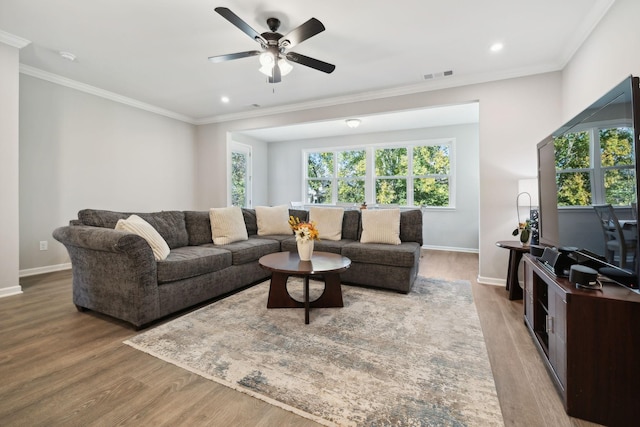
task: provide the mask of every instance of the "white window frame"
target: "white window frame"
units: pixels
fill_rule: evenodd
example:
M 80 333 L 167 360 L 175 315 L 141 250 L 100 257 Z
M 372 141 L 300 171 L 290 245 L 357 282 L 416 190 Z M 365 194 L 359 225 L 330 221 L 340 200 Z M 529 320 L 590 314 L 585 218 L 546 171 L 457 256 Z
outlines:
M 247 208 L 252 208 L 252 177 L 253 173 L 252 160 L 252 146 L 234 141 L 231 140 L 228 158 L 228 166 L 227 168 L 228 172 L 227 176 L 228 184 L 228 196 L 227 205 L 232 206 L 233 185 L 232 172 L 232 159 L 233 153 L 239 153 L 247 156 L 246 171 L 246 176 L 247 180 L 246 182 L 245 203 Z
M 407 179 L 407 205 L 401 207 L 423 207 L 413 205 L 413 180 L 434 175 L 413 175 L 413 147 L 435 145 L 449 145 L 449 152 L 450 170 L 447 176 L 449 183 L 449 204 L 445 206 L 427 206 L 428 209 L 455 209 L 456 191 L 456 138 L 451 138 L 439 138 L 375 144 L 333 147 L 321 147 L 302 150 L 303 178 L 302 198 L 307 203 L 307 192 L 309 180 L 308 175 L 308 157 L 310 153 L 333 153 L 334 169 L 332 177 L 323 178 L 332 182 L 332 190 L 331 201 L 323 204 L 341 204 L 337 201 L 338 195 L 338 182 L 345 178 L 338 178 L 337 156 L 339 152 L 365 150 L 366 156 L 365 195 L 365 200 L 369 206 L 377 206 L 375 199 L 375 183 L 377 178 L 375 174 L 375 150 L 393 148 L 407 148 L 408 162 L 408 176 L 397 176 L 402 179 Z

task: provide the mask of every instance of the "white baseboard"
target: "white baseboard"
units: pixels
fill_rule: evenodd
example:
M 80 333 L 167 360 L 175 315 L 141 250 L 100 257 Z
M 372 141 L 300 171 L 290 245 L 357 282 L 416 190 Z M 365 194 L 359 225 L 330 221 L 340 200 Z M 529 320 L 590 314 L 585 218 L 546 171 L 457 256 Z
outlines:
M 0 298 L 21 294 L 22 290 L 21 286 L 14 286 L 6 288 L 1 288 L 0 291 Z
M 62 264 L 54 265 L 21 270 L 19 272 L 19 277 L 25 277 L 54 272 L 59 271 L 71 269 L 71 263 L 66 263 Z
M 424 245 L 423 244 L 422 249 L 434 250 L 443 251 L 457 252 L 470 253 L 474 253 L 478 254 L 479 250 L 476 248 L 466 248 L 454 247 L 434 246 L 428 245 Z
M 507 285 L 505 279 L 497 278 L 492 278 L 480 276 L 477 276 L 477 282 L 481 284 L 491 285 L 495 286 L 499 286 L 503 287 Z

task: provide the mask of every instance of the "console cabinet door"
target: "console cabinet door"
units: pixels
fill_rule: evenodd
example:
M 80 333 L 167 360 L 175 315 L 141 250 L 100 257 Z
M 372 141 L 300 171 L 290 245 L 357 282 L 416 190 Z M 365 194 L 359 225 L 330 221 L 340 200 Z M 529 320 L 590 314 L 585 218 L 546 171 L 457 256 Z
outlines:
M 562 290 L 553 285 L 548 285 L 549 311 L 547 325 L 547 330 L 549 338 L 549 361 L 561 385 L 562 389 L 566 391 L 567 363 L 566 352 L 566 321 L 567 307 L 566 296 Z
M 533 292 L 534 282 L 534 273 L 532 268 L 528 263 L 524 263 L 524 273 L 525 277 L 524 282 L 524 292 L 523 296 L 524 300 L 524 305 L 525 317 L 528 324 L 530 328 L 534 328 L 534 296 Z

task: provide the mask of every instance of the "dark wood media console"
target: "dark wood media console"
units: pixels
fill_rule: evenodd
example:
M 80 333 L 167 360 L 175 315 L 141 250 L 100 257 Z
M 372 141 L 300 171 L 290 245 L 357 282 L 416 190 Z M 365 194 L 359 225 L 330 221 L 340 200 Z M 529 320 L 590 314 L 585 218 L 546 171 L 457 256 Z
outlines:
M 563 401 L 567 413 L 571 416 L 610 426 L 627 426 L 640 420 L 640 295 L 616 284 L 605 284 L 602 290 L 588 290 L 578 289 L 565 278 L 557 277 L 545 268 L 532 255 L 526 254 L 524 258 L 524 305 L 525 313 L 524 320 L 545 363 L 552 379 Z

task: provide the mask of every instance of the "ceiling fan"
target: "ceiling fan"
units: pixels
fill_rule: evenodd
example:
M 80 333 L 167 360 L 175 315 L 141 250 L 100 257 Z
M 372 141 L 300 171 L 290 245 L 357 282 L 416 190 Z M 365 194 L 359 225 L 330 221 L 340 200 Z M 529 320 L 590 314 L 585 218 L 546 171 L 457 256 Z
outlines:
M 286 50 L 300 43 L 325 30 L 324 25 L 314 17 L 310 19 L 284 36 L 277 32 L 280 25 L 280 20 L 276 18 L 268 18 L 266 22 L 271 32 L 258 33 L 229 9 L 225 7 L 216 7 L 215 11 L 260 44 L 262 49 L 209 57 L 209 61 L 216 63 L 253 56 L 260 56 L 261 72 L 268 76 L 269 83 L 277 83 L 281 81 L 281 77 L 289 73 L 293 67 L 286 60 L 300 64 L 329 74 L 334 71 L 335 65 L 324 62 L 310 57 Z

